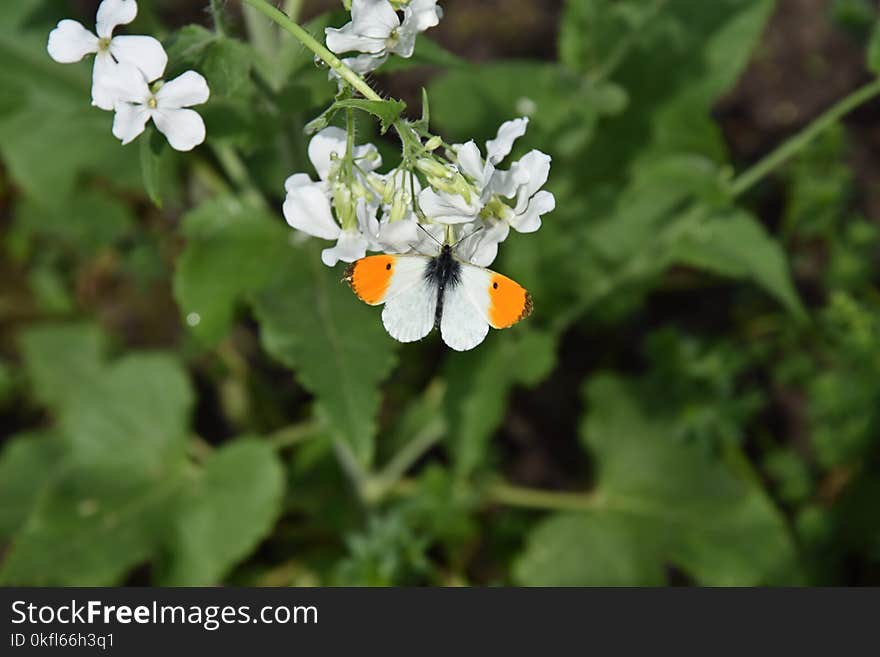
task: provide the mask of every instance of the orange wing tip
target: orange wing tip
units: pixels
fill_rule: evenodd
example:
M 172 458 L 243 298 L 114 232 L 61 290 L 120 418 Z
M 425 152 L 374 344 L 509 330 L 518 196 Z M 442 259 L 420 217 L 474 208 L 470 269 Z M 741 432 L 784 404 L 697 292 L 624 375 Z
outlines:
M 384 301 L 394 271 L 395 257 L 387 255 L 378 255 L 362 258 L 347 266 L 345 270 L 343 280 L 347 282 L 358 298 L 371 305 L 377 305 Z
M 511 279 L 500 274 L 494 274 L 490 281 L 489 294 L 490 298 L 489 317 L 492 326 L 499 329 L 510 327 L 530 315 L 533 310 L 533 301 L 531 295 L 521 286 Z

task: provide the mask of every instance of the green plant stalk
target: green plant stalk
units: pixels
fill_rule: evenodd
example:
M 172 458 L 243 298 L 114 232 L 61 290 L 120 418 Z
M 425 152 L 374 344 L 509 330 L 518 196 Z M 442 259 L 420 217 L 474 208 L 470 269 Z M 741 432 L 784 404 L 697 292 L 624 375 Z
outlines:
M 222 0 L 210 0 L 210 8 L 215 32 L 220 36 L 226 36 L 226 32 L 223 17 L 221 4 Z
M 298 24 L 290 19 L 285 13 L 263 0 L 242 0 L 247 4 L 263 14 L 293 36 L 303 45 L 328 65 L 339 77 L 369 100 L 382 101 L 382 97 L 369 86 L 364 79 L 348 67 L 333 53 L 320 43 Z
M 487 502 L 501 504 L 509 506 L 558 511 L 566 510 L 573 511 L 591 511 L 604 507 L 604 498 L 594 493 L 583 493 L 548 491 L 515 486 L 505 483 L 495 483 L 489 485 L 484 492 L 484 497 Z
M 254 184 L 245 165 L 236 151 L 228 145 L 213 143 L 212 148 L 223 170 L 240 191 L 244 199 L 262 208 L 268 208 L 267 201 Z
M 731 199 L 741 195 L 804 149 L 816 137 L 848 113 L 869 100 L 880 94 L 880 77 L 854 91 L 834 105 L 814 120 L 800 132 L 789 139 L 754 165 L 738 176 L 730 184 L 729 192 Z

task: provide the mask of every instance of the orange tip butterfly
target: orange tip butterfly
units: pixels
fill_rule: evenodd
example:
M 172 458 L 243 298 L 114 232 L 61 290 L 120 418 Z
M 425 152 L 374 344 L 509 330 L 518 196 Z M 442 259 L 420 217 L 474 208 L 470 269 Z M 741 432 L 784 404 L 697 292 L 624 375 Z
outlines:
M 454 256 L 452 246 L 444 244 L 437 256 L 415 255 L 375 255 L 362 258 L 350 264 L 345 271 L 344 279 L 360 299 L 370 305 L 384 304 L 382 315 L 383 324 L 390 335 L 399 342 L 412 342 L 424 338 L 434 327 L 439 328 L 443 341 L 453 350 L 464 351 L 474 348 L 485 339 L 490 326 L 497 329 L 510 327 L 531 314 L 533 306 L 530 294 L 512 279 L 485 268 L 462 261 Z

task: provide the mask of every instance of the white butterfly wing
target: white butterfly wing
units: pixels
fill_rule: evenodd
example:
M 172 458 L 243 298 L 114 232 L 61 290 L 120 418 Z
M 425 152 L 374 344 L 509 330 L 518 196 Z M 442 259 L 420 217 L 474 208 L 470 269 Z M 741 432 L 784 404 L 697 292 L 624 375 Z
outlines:
M 431 258 L 415 255 L 401 255 L 396 257 L 393 276 L 390 282 L 382 313 L 383 324 L 390 335 L 399 342 L 415 342 L 427 336 L 434 327 L 437 302 L 437 286 L 425 279 L 425 272 Z
M 451 348 L 458 351 L 464 351 L 474 348 L 484 340 L 489 330 L 488 314 L 490 303 L 490 284 L 493 272 L 483 268 L 460 262 L 460 281 L 448 284 L 444 290 L 442 314 L 440 328 L 443 341 Z

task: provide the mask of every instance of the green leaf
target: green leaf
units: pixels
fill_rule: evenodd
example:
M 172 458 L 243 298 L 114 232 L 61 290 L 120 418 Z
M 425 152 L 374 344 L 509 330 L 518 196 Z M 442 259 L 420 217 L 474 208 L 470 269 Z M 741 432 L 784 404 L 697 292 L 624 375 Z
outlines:
M 183 497 L 172 521 L 173 528 L 169 546 L 171 557 L 169 568 L 162 580 L 164 585 L 183 586 L 203 586 L 218 584 L 234 565 L 253 550 L 272 528 L 280 513 L 284 486 L 284 472 L 276 454 L 267 443 L 252 439 L 242 439 L 220 449 L 208 459 L 203 470 Z
M 656 11 L 659 3 L 655 0 L 568 0 L 560 22 L 559 51 L 560 60 L 567 66 L 580 72 L 594 74 L 609 67 L 621 45 L 631 38 L 636 39 L 640 37 L 640 29 L 645 21 Z
M 651 543 L 653 539 L 645 530 L 624 515 L 587 511 L 580 513 L 557 513 L 541 523 L 529 534 L 524 554 L 515 562 L 514 577 L 516 581 L 525 585 L 546 586 L 657 586 L 665 584 L 664 564 L 656 558 Z
M 136 475 L 132 472 L 88 466 L 82 469 L 70 470 L 60 476 L 41 494 L 33 511 L 13 543 L 0 571 L 0 582 L 4 585 L 53 586 L 106 586 L 118 583 L 121 577 L 133 567 L 149 558 L 165 530 L 168 504 L 184 480 L 179 476 L 155 480 Z
M 5 445 L 0 455 L 0 534 L 0 540 L 8 539 L 25 521 L 45 486 L 49 481 L 63 453 L 62 446 L 57 436 L 40 434 L 23 434 L 12 438 Z
M 68 404 L 79 392 L 84 384 L 94 379 L 101 369 L 105 347 L 105 337 L 94 324 L 44 324 L 32 326 L 20 334 L 19 341 L 25 370 L 35 397 L 47 406 L 58 407 Z
M 304 248 L 292 251 L 277 267 L 275 274 L 263 290 L 256 294 L 254 307 L 261 328 L 260 335 L 264 348 L 278 360 L 294 369 L 301 384 L 316 396 L 318 413 L 322 415 L 335 438 L 347 442 L 362 465 L 367 465 L 373 460 L 376 419 L 380 401 L 378 386 L 390 372 L 395 362 L 396 342 L 384 331 L 378 310 L 361 303 L 341 281 L 341 272 L 323 266 L 317 248 Z
M 274 216 L 261 208 L 256 208 L 233 197 L 218 197 L 203 204 L 183 217 L 183 231 L 187 239 L 186 246 L 178 261 L 174 279 L 174 293 L 182 314 L 194 333 L 208 344 L 215 343 L 225 335 L 231 322 L 237 301 L 244 295 L 260 288 L 290 250 L 287 233 Z
M 162 201 L 160 189 L 160 154 L 165 142 L 155 129 L 151 129 L 140 138 L 140 162 L 145 191 L 156 207 L 162 209 Z
M 869 70 L 875 74 L 880 75 L 880 20 L 878 20 L 875 25 L 869 40 L 867 52 L 867 61 Z
M 403 101 L 390 99 L 380 101 L 360 99 L 344 99 L 336 101 L 331 109 L 331 112 L 340 109 L 351 108 L 370 113 L 379 119 L 381 124 L 381 133 L 384 134 L 391 126 L 394 122 L 398 120 L 405 109 L 406 105 Z
M 805 318 L 805 312 L 793 284 L 785 253 L 777 241 L 772 238 L 755 218 L 743 210 L 737 210 L 726 216 L 715 216 L 695 226 L 674 244 L 672 260 L 698 267 L 727 277 L 750 279 L 774 296 L 796 317 Z
M 555 339 L 549 334 L 519 327 L 504 335 L 490 335 L 486 342 L 477 349 L 461 353 L 450 354 L 445 373 L 448 386 L 445 403 L 450 428 L 448 434 L 454 441 L 455 468 L 458 475 L 465 476 L 486 461 L 489 440 L 506 413 L 508 396 L 515 385 L 535 386 L 547 376 L 555 364 Z
M 513 570 L 518 582 L 529 585 L 660 584 L 663 564 L 672 564 L 703 585 L 750 585 L 799 582 L 797 555 L 781 516 L 754 480 L 742 478 L 698 446 L 674 438 L 670 429 L 676 419 L 665 414 L 663 406 L 638 401 L 651 398 L 648 390 L 610 374 L 593 378 L 585 388 L 589 412 L 582 426 L 583 440 L 595 458 L 598 483 L 589 499 L 594 509 L 578 514 L 567 513 L 550 517 L 537 527 Z M 544 567 L 552 559 L 565 566 L 565 571 Z
M 175 359 L 163 354 L 132 354 L 78 384 L 79 389 L 64 411 L 61 421 L 61 427 L 71 449 L 71 459 L 75 463 L 116 467 L 123 471 L 127 468 L 154 476 L 181 462 L 185 455 L 189 416 L 193 403 L 193 392 L 186 374 Z

